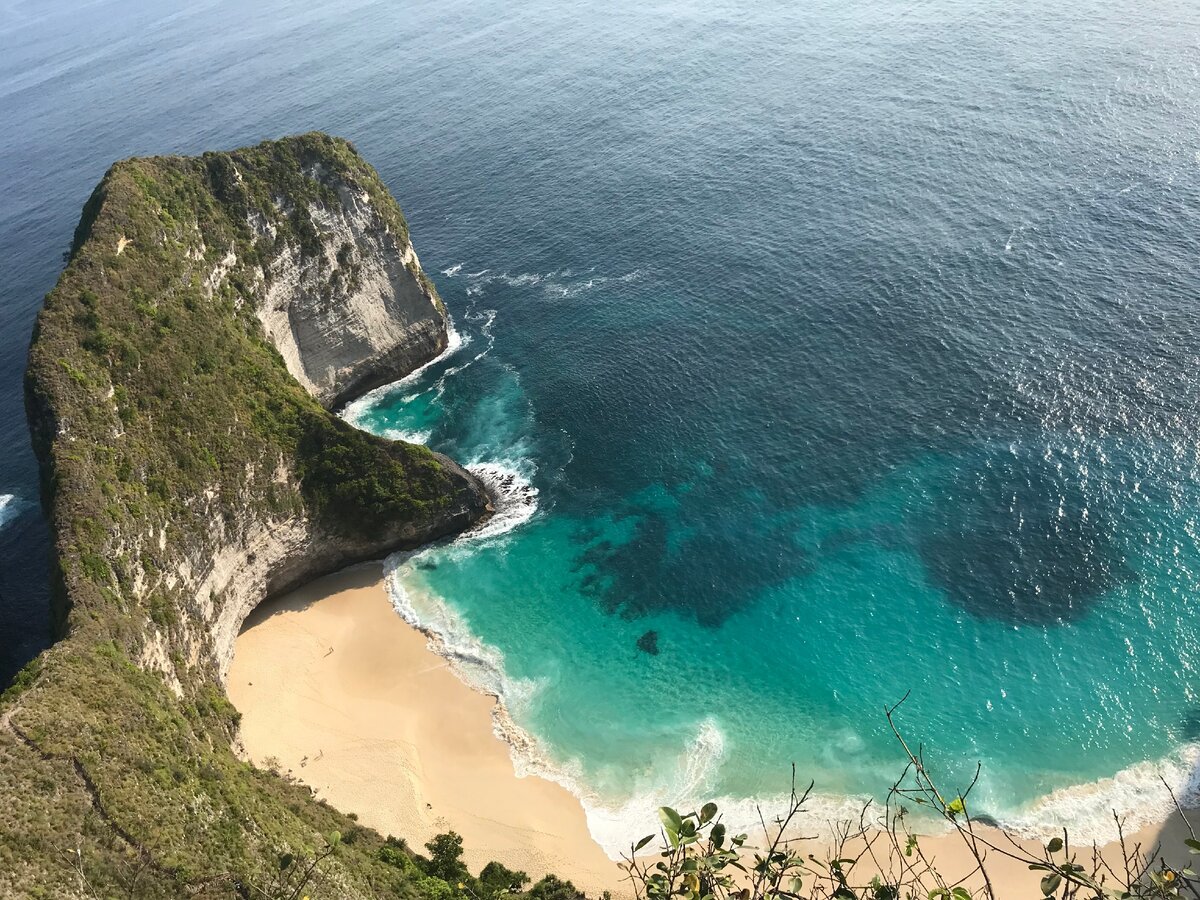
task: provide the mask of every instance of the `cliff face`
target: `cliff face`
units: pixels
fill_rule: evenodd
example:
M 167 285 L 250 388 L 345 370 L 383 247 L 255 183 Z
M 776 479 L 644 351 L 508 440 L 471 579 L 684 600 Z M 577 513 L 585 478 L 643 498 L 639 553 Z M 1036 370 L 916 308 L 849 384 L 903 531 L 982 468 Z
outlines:
M 58 862 L 63 839 L 91 855 L 92 885 L 103 895 L 128 893 L 123 874 L 131 858 L 144 863 L 134 896 L 176 896 L 202 883 L 226 885 L 217 895 L 251 896 L 288 855 L 297 860 L 321 845 L 321 828 L 356 829 L 369 856 L 327 864 L 331 896 L 372 896 L 378 887 L 418 896 L 436 890 L 399 857 L 377 866 L 379 838 L 304 799 L 299 789 L 245 766 L 230 751 L 238 720 L 221 687 L 240 625 L 258 602 L 328 571 L 461 531 L 490 511 L 482 485 L 453 461 L 418 446 L 388 442 L 357 431 L 327 411 L 354 393 L 393 379 L 436 356 L 446 345 L 445 309 L 418 264 L 402 214 L 374 172 L 347 143 L 321 135 L 307 135 L 229 153 L 133 160 L 114 165 L 85 207 L 68 266 L 38 320 L 27 376 L 27 404 L 44 483 L 44 505 L 55 535 L 59 622 L 65 638 L 32 665 L 0 702 L 0 792 L 19 799 L 0 815 L 0 847 L 15 848 L 0 864 L 0 896 L 21 896 L 34 884 L 51 896 L 85 894 L 72 872 Z
M 256 311 L 267 335 L 282 355 L 290 373 L 321 402 L 333 406 L 415 369 L 444 350 L 447 342 L 445 310 L 424 273 L 407 234 L 393 233 L 366 189 L 353 177 L 316 162 L 305 174 L 328 189 L 337 202 L 316 201 L 308 205 L 308 212 L 321 235 L 322 249 L 318 257 L 306 257 L 298 244 L 286 246 L 269 267 L 271 280 Z M 274 239 L 270 222 L 256 220 L 265 238 Z

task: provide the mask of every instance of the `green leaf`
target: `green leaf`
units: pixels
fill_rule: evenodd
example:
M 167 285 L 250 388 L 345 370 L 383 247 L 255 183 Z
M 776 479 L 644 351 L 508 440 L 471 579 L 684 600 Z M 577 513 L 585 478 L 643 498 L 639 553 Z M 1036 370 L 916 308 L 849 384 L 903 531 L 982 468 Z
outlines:
M 1052 873 L 1043 877 L 1040 884 L 1043 895 L 1048 897 L 1053 895 L 1056 892 L 1062 881 L 1062 876 L 1057 873 Z
M 1064 846 L 1063 838 L 1055 837 L 1047 844 L 1047 851 L 1052 854 L 1060 852 Z
M 676 810 L 664 806 L 659 809 L 659 817 L 664 827 L 668 833 L 678 834 L 682 829 L 683 825 L 682 819 Z
M 963 800 L 961 797 L 957 797 L 945 808 L 950 815 L 957 815 L 965 812 L 965 805 Z
M 723 823 L 718 823 L 713 826 L 710 835 L 713 845 L 719 848 L 723 846 L 726 833 L 726 827 Z
M 965 887 L 957 886 L 952 889 L 951 894 L 954 900 L 971 900 L 971 894 Z
M 1184 842 L 1187 847 L 1194 853 L 1200 853 L 1200 841 L 1193 839 L 1186 839 Z
M 634 846 L 634 853 L 640 850 L 653 840 L 654 836 L 653 834 L 644 837 Z
M 906 857 L 911 857 L 918 844 L 918 839 L 916 835 L 910 834 L 907 839 L 906 843 L 905 852 Z
M 704 804 L 700 812 L 700 823 L 705 824 L 713 819 L 717 812 L 718 808 L 715 803 L 711 802 Z

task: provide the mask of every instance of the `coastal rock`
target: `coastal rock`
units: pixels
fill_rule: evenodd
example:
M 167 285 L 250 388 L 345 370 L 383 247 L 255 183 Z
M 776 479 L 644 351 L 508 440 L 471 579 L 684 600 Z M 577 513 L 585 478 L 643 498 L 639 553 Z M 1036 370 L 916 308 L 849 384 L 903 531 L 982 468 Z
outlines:
M 658 640 L 658 632 L 654 630 L 648 630 L 638 639 L 637 644 L 638 649 L 650 655 L 658 655 L 659 651 Z
M 20 895 L 36 884 L 49 896 L 76 896 L 73 873 L 55 862 L 64 833 L 75 834 L 96 890 L 106 896 L 128 893 L 120 874 L 130 853 L 142 861 L 139 887 L 149 896 L 176 896 L 225 879 L 234 893 L 243 876 L 277 869 L 281 852 L 299 859 L 331 832 L 355 829 L 353 822 L 299 794 L 293 785 L 250 769 L 234 754 L 238 716 L 222 691 L 238 630 L 254 606 L 322 574 L 461 532 L 492 513 L 488 494 L 476 476 L 426 447 L 383 440 L 355 429 L 328 410 L 354 393 L 397 378 L 434 357 L 448 344 L 445 311 L 413 252 L 403 215 L 374 171 L 346 141 L 314 133 L 226 153 L 127 160 L 112 167 L 85 206 L 67 267 L 39 316 L 26 379 L 27 411 L 43 478 L 43 504 L 54 535 L 55 614 L 61 640 L 28 668 L 0 702 L 0 777 L 14 805 L 0 820 L 0 845 L 25 848 L 0 868 L 0 896 Z M 326 865 L 333 895 L 414 894 L 404 870 L 378 862 L 379 836 L 358 828 L 359 841 Z
M 74 258 L 45 307 L 31 351 L 28 404 L 35 449 L 57 488 L 48 498 L 53 526 L 61 535 L 75 528 L 79 502 L 103 508 L 110 527 L 87 548 L 59 546 L 65 579 L 60 622 L 77 606 L 111 606 L 113 595 L 148 609 L 143 629 L 125 628 L 137 663 L 160 672 L 180 694 L 191 669 L 210 667 L 223 680 L 242 621 L 259 602 L 320 575 L 464 530 L 491 509 L 482 483 L 452 461 L 425 448 L 379 440 L 356 431 L 304 399 L 295 383 L 327 409 L 354 391 L 392 380 L 433 359 L 448 343 L 444 307 L 416 260 L 402 214 L 376 174 L 348 143 L 320 135 L 308 135 L 223 154 L 131 160 L 114 165 L 89 202 L 75 240 Z M 91 458 L 88 476 L 104 480 L 100 486 L 71 480 L 81 454 Z M 108 442 L 122 459 L 116 467 L 98 464 Z

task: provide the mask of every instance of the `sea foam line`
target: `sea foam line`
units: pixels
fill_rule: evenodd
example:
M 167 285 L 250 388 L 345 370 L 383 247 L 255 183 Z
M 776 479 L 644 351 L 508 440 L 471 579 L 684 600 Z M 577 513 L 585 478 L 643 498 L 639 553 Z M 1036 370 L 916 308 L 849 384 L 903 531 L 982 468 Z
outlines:
M 500 284 L 510 287 L 530 287 L 539 286 L 546 295 L 562 299 L 574 298 L 586 292 L 608 284 L 626 284 L 639 280 L 642 276 L 641 270 L 634 270 L 619 276 L 595 275 L 596 266 L 584 272 L 577 272 L 570 269 L 557 270 L 544 273 L 537 272 L 512 274 L 505 272 L 493 274 L 487 269 L 466 276 L 475 283 L 467 287 L 467 297 L 479 297 L 491 284 Z
M 436 357 L 402 378 L 379 387 L 350 402 L 341 410 L 340 415 L 347 422 L 361 428 L 361 424 L 367 413 L 383 399 L 403 388 L 412 385 L 430 368 L 448 359 L 469 343 L 471 339 L 469 335 L 464 336 L 455 328 L 453 320 L 447 315 L 447 347 Z
M 447 380 L 453 376 L 458 374 L 488 356 L 495 346 L 495 337 L 492 329 L 498 314 L 497 310 L 488 309 L 477 312 L 468 312 L 465 318 L 472 323 L 479 322 L 479 331 L 486 341 L 486 345 L 483 350 L 465 362 L 447 369 L 440 377 L 435 385 L 439 397 L 444 390 Z
M 1125 834 L 1160 824 L 1176 812 L 1175 799 L 1185 808 L 1200 806 L 1200 743 L 1188 743 L 1161 759 L 1136 763 L 1107 778 L 1054 790 L 1018 811 L 993 813 L 994 817 L 1002 827 L 1021 836 L 1045 840 L 1061 834 L 1066 827 L 1076 843 L 1107 843 L 1119 838 L 1114 813 L 1122 819 Z

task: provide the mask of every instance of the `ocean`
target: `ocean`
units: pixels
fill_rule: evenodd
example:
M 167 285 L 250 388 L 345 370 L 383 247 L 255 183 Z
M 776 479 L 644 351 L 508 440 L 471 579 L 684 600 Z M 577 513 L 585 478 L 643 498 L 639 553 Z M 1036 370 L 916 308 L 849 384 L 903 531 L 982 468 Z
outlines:
M 441 449 L 474 468 L 503 497 L 499 516 L 476 534 L 387 563 L 396 611 L 433 632 L 461 675 L 502 697 L 517 765 L 566 783 L 584 799 L 594 834 L 611 851 L 638 837 L 657 804 L 717 798 L 732 811 L 787 794 L 791 769 L 817 785 L 813 816 L 839 816 L 885 794 L 904 762 L 883 710 L 907 695 L 896 720 L 951 788 L 983 768 L 973 808 L 1029 834 L 1069 823 L 1077 837 L 1106 837 L 1113 807 L 1147 822 L 1170 808 L 1159 772 L 1186 797 L 1200 784 L 1200 644 L 1200 312 L 1200 9 L 1178 2 L 983 5 L 978 0 L 640 3 L 344 2 L 51 3 L 0 3 L 0 544 L 0 674 L 7 675 L 47 643 L 47 539 L 21 402 L 21 375 L 34 314 L 58 273 L 83 201 L 114 158 L 229 147 L 316 128 L 351 138 L 405 207 L 417 249 L 453 315 L 456 339 L 442 360 L 344 411 L 361 428 Z

